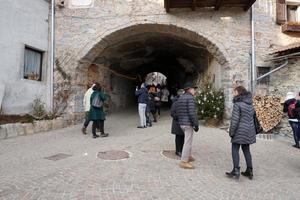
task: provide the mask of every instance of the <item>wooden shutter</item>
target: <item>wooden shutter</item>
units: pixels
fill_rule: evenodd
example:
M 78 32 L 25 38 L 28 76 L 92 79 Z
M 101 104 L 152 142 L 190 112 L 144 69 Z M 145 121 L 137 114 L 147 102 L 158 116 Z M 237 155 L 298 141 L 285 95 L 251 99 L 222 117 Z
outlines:
M 287 6 L 285 0 L 277 0 L 276 7 L 276 22 L 279 24 L 285 24 L 283 23 L 287 22 Z

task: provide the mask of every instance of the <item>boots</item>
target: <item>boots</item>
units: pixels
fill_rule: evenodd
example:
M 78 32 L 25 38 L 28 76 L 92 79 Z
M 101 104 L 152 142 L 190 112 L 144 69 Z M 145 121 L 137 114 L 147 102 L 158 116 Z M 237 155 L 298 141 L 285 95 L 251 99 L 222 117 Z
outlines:
M 251 181 L 253 178 L 253 168 L 248 168 L 248 166 L 245 172 L 241 172 L 242 175 L 249 178 Z
M 81 131 L 82 131 L 83 134 L 87 134 L 86 131 L 86 127 L 82 127 Z
M 100 137 L 108 137 L 109 134 L 107 133 L 102 132 L 100 135 Z
M 227 177 L 230 178 L 239 179 L 240 175 L 240 167 L 236 168 L 235 168 L 230 172 L 226 172 Z

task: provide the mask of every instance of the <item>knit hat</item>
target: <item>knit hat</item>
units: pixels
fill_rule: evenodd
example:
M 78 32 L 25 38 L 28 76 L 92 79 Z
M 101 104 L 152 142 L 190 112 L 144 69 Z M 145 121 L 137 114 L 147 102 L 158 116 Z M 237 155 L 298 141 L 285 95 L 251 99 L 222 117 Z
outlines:
M 188 82 L 183 85 L 183 89 L 186 90 L 192 88 L 197 89 L 198 87 L 191 82 Z
M 285 101 L 292 99 L 294 99 L 296 97 L 294 93 L 292 92 L 288 92 L 286 96 Z

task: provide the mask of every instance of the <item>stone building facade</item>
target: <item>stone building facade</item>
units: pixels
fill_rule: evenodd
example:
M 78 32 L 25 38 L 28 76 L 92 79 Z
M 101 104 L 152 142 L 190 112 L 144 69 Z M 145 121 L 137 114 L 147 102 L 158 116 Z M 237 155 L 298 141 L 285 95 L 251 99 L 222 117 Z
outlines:
M 0 6 L 0 46 L 1 50 L 0 57 L 1 62 L 0 67 L 1 71 L 0 76 L 0 105 L 2 108 L 2 113 L 9 114 L 29 113 L 32 109 L 32 103 L 37 96 L 45 103 L 48 108 L 50 107 L 50 86 L 49 51 L 49 19 L 49 1 L 43 0 L 2 0 Z
M 110 103 L 112 109 L 123 109 L 134 103 L 133 92 L 136 84 L 145 74 L 156 71 L 165 74 L 171 82 L 176 80 L 182 82 L 189 80 L 193 80 L 201 86 L 201 79 L 206 74 L 211 76 L 216 87 L 223 88 L 226 96 L 226 108 L 228 114 L 231 108 L 232 88 L 239 83 L 250 89 L 251 81 L 251 13 L 238 8 L 222 8 L 217 11 L 210 8 L 197 8 L 195 12 L 188 9 L 172 9 L 170 13 L 166 12 L 163 0 L 118 0 L 114 1 L 96 0 L 83 8 L 72 5 L 72 0 L 65 1 L 63 6 L 57 7 L 56 14 L 56 63 L 61 68 L 55 72 L 55 95 L 59 106 L 64 105 L 67 112 L 78 114 L 82 112 L 82 99 L 88 84 L 94 81 L 98 81 L 104 86 L 104 90 L 111 96 Z M 273 67 L 281 63 L 266 62 L 266 57 L 278 47 L 283 46 L 300 41 L 298 37 L 282 33 L 280 25 L 276 24 L 276 0 L 259 0 L 254 4 L 255 40 L 256 65 L 263 67 Z M 284 71 L 275 72 L 269 86 L 274 87 L 280 83 L 282 92 L 286 92 L 284 85 L 292 85 L 292 75 Z M 65 98 L 61 98 L 62 93 L 67 94 Z M 297 88 L 291 88 L 296 91 L 300 89 L 298 84 Z M 289 80 L 285 80 L 287 76 L 291 76 Z M 299 77 L 299 71 L 295 77 Z M 285 76 L 279 75 L 285 72 Z

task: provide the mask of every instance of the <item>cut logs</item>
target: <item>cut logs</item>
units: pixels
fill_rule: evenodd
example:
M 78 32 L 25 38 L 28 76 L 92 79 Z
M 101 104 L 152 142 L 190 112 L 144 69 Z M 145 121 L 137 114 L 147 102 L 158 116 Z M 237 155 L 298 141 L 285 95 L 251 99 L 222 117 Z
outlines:
M 281 122 L 283 115 L 283 106 L 281 103 L 281 99 L 283 98 L 276 96 L 254 96 L 253 99 L 253 103 L 256 113 L 258 119 L 264 132 L 268 132 L 272 130 L 274 128 Z

